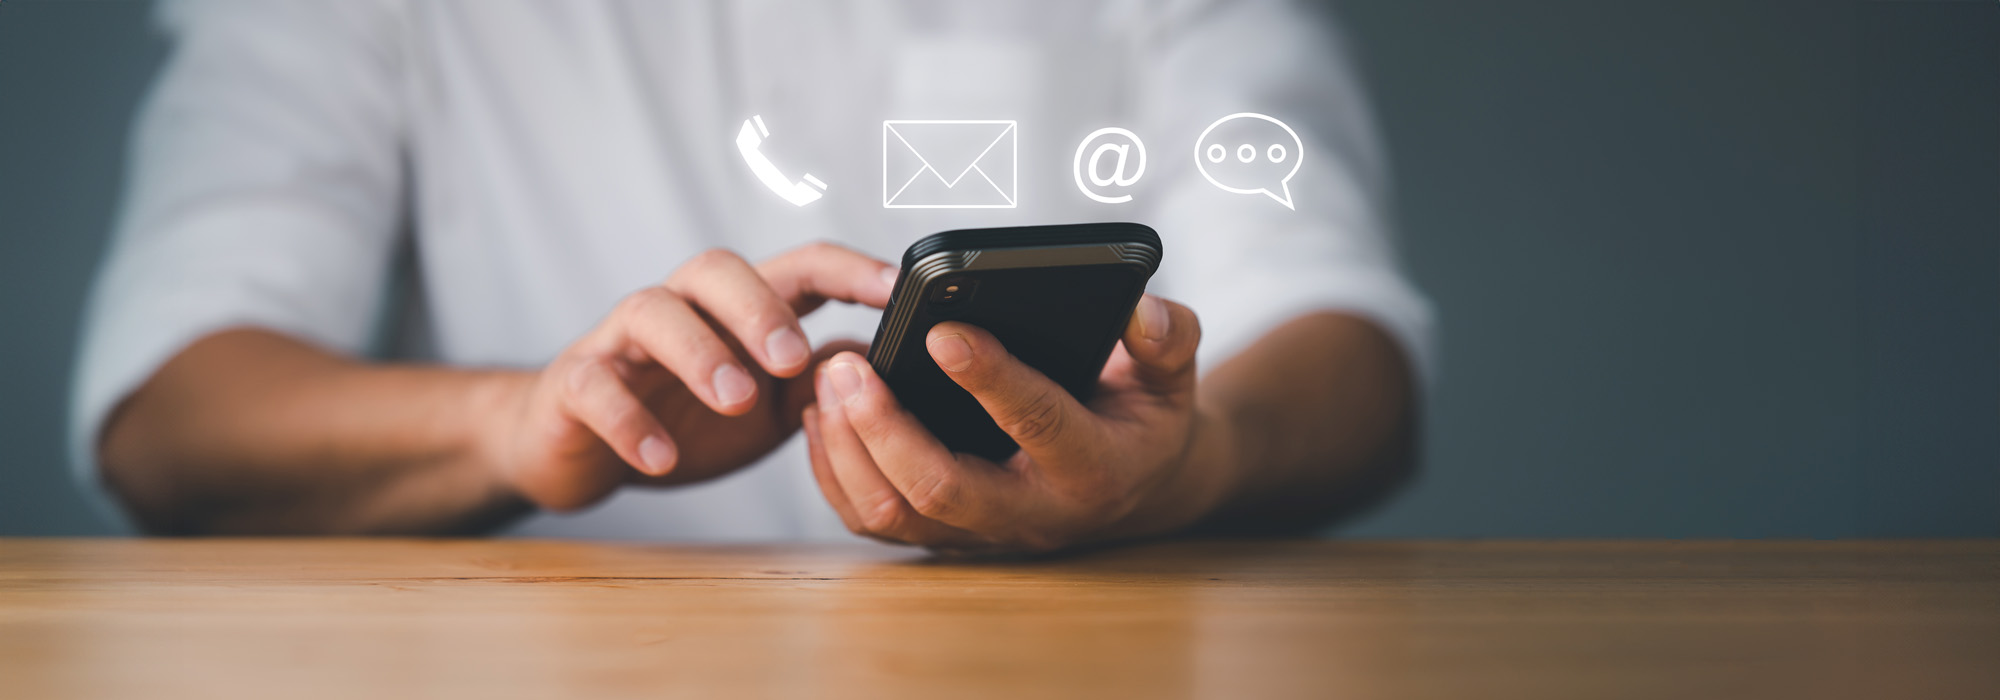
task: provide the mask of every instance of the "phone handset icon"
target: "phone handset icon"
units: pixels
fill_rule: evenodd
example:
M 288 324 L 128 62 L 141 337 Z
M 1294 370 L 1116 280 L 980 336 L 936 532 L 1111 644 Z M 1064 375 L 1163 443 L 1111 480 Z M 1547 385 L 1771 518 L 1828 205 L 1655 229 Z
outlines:
M 795 206 L 803 206 L 819 199 L 828 186 L 810 174 L 803 175 L 803 181 L 797 182 L 790 181 L 760 149 L 763 139 L 770 135 L 759 115 L 746 120 L 736 140 L 737 145 L 745 161 L 759 180 L 772 191 Z

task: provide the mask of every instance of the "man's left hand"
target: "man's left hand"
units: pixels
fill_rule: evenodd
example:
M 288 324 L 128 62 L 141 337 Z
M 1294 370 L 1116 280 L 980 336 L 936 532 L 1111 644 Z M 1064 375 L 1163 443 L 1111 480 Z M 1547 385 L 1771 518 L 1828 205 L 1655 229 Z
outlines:
M 813 469 L 823 493 L 851 531 L 878 539 L 918 545 L 945 552 L 1042 552 L 1090 542 L 1163 533 L 1188 526 L 1218 505 L 1227 491 L 1228 425 L 1197 407 L 1195 355 L 1201 336 L 1196 316 L 1188 307 L 1148 295 L 1141 300 L 1088 405 L 1080 402 L 1045 375 L 1017 360 L 988 332 L 960 322 L 939 323 L 927 335 L 928 352 L 946 374 L 973 395 L 1022 450 L 1001 463 L 950 451 L 904 409 L 863 357 L 846 351 L 823 363 L 816 382 L 817 405 L 804 411 Z

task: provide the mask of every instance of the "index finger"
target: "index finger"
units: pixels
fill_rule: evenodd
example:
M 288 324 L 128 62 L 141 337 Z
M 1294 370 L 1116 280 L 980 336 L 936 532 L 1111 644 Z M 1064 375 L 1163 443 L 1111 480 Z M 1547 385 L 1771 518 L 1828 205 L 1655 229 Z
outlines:
M 823 382 L 836 394 L 822 399 L 836 408 L 826 415 L 843 419 L 865 450 L 866 458 L 919 515 L 956 527 L 988 534 L 1016 531 L 1034 510 L 1029 503 L 1031 492 L 1016 476 L 981 458 L 954 454 L 926 430 L 918 419 L 900 406 L 890 391 L 861 356 L 844 352 L 822 366 Z
M 1063 387 L 1009 353 L 991 333 L 960 321 L 942 321 L 932 327 L 925 342 L 932 358 L 950 379 L 971 394 L 1007 435 L 1035 460 L 1048 464 L 1063 464 L 1093 455 L 1104 442 L 1094 415 Z
M 898 271 L 897 267 L 848 248 L 827 242 L 818 242 L 792 250 L 759 264 L 756 268 L 773 290 L 790 304 L 795 314 L 804 315 L 830 300 L 862 304 L 880 309 L 887 305 Z

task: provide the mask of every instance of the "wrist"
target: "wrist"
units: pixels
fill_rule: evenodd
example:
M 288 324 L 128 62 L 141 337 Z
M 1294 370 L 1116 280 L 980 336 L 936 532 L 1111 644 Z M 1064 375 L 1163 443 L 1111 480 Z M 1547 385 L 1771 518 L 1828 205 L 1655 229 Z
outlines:
M 1208 406 L 1197 406 L 1194 425 L 1187 458 L 1182 468 L 1182 488 L 1185 492 L 1180 499 L 1184 506 L 1184 519 L 1175 529 L 1186 529 L 1205 519 L 1226 505 L 1242 487 L 1247 473 L 1244 434 L 1239 425 L 1227 415 Z
M 1141 537 L 1162 535 L 1189 529 L 1226 504 L 1241 482 L 1240 432 L 1234 423 L 1206 407 L 1196 407 L 1189 424 L 1187 441 L 1179 456 L 1169 465 L 1167 473 L 1147 500 L 1150 504 L 1135 513 L 1118 531 L 1117 537 Z
M 459 465 L 477 483 L 496 500 L 525 503 L 529 501 L 515 484 L 514 473 L 519 440 L 536 380 L 535 373 L 513 371 L 494 371 L 475 374 L 464 393 L 460 414 L 468 419 L 462 435 Z
M 498 374 L 393 366 L 367 369 L 344 377 L 329 377 L 325 384 L 300 392 L 332 398 L 327 402 L 339 405 L 346 392 L 393 398 L 346 415 L 368 422 L 366 431 L 351 426 L 333 431 L 347 437 L 341 444 L 356 451 L 344 459 L 357 474 L 365 473 L 365 495 L 356 496 L 325 529 L 330 532 L 472 533 L 489 531 L 526 510 L 522 501 L 489 469 L 487 430 L 499 396 Z

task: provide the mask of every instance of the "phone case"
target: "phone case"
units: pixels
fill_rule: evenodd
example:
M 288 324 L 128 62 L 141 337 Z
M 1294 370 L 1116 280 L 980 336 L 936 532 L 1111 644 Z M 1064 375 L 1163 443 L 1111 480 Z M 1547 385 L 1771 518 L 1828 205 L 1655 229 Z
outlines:
M 1104 365 L 1162 256 L 1160 240 L 1151 228 L 1137 223 L 1101 223 L 946 231 L 923 238 L 910 246 L 902 259 L 902 273 L 878 327 L 868 359 L 902 404 L 950 449 L 1000 461 L 1019 449 L 969 393 L 952 381 L 930 356 L 925 342 L 932 325 L 949 319 L 964 322 L 990 331 L 1017 358 L 1040 371 L 1082 401 L 1088 401 Z

